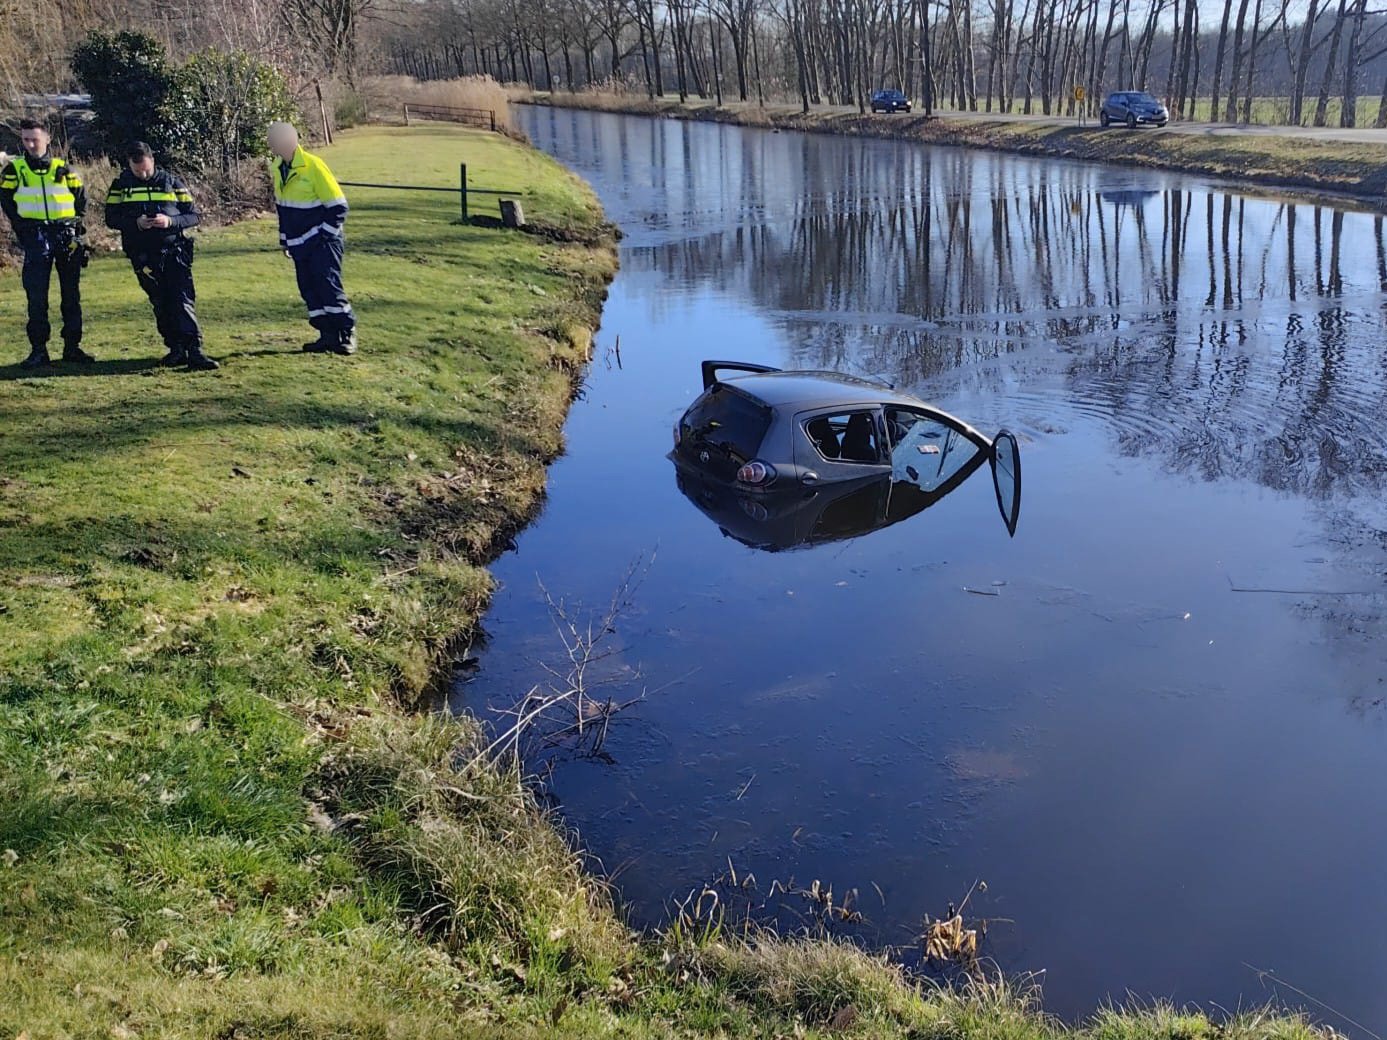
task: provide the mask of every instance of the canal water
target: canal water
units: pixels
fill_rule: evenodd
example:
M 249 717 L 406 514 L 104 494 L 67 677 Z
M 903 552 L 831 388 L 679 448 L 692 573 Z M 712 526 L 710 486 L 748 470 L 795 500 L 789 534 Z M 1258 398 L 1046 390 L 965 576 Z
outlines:
M 453 703 L 484 716 L 568 670 L 552 606 L 580 624 L 601 615 L 633 562 L 639 579 L 588 677 L 601 698 L 643 699 L 615 717 L 599 756 L 551 755 L 547 788 L 584 845 L 614 877 L 634 922 L 658 925 L 687 894 L 711 883 L 782 925 L 816 924 L 802 889 L 830 885 L 864 917 L 834 927 L 875 946 L 917 950 L 922 919 L 971 894 L 966 915 L 990 920 L 983 952 L 1010 974 L 1034 973 L 1051 1011 L 1074 1017 L 1129 994 L 1232 1008 L 1277 998 L 1359 1033 L 1282 982 L 1381 1033 L 1387 1026 L 1387 583 L 1387 253 L 1381 216 L 1251 196 L 1196 178 L 969 151 L 527 107 L 518 116 L 533 140 L 590 181 L 626 235 L 597 348 L 542 515 L 495 568 L 500 583 L 477 667 L 459 676 Z M 733 522 L 681 488 L 669 458 L 671 427 L 700 390 L 699 361 L 708 357 L 837 370 L 886 379 L 985 430 L 1017 433 L 1024 472 L 1019 529 L 1008 536 L 985 468 L 928 508 L 889 526 L 811 518 L 796 536 L 755 538 L 755 514 Z

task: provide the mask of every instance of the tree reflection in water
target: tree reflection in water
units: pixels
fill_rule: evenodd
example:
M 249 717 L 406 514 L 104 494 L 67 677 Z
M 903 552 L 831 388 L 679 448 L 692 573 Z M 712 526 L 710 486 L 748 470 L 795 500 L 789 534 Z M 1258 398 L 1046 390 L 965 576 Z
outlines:
M 1275 489 L 1315 496 L 1379 488 L 1387 443 L 1380 333 L 1387 279 L 1382 218 L 1311 205 L 1250 199 L 1215 190 L 1103 188 L 1101 174 L 1064 168 L 1030 181 L 1034 167 L 978 162 L 967 154 L 917 148 L 864 164 L 862 151 L 814 152 L 813 176 L 789 205 L 788 219 L 769 221 L 749 206 L 741 224 L 638 252 L 636 259 L 677 280 L 710 281 L 763 302 L 788 329 L 797 345 L 795 364 L 872 373 L 923 393 L 971 393 L 990 399 L 996 414 L 1064 427 L 1066 411 L 1105 418 L 1125 453 L 1158 455 L 1168 466 L 1207 479 L 1245 478 Z M 1070 399 L 1028 395 L 1025 388 L 1048 374 L 1065 379 Z

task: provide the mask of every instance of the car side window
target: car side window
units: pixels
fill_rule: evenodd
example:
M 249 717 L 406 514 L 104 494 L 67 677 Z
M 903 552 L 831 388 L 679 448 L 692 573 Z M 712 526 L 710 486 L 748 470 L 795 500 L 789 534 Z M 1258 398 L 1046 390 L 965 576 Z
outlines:
M 932 491 L 946 484 L 961 470 L 973 461 L 982 448 L 958 429 L 926 413 L 903 407 L 888 407 L 885 412 L 886 426 L 891 443 L 891 461 L 894 480 L 912 483 L 925 491 Z
M 872 411 L 854 411 L 838 414 L 817 416 L 804 423 L 805 431 L 821 457 L 825 460 L 868 464 L 882 462 L 882 446 L 879 441 L 877 426 Z

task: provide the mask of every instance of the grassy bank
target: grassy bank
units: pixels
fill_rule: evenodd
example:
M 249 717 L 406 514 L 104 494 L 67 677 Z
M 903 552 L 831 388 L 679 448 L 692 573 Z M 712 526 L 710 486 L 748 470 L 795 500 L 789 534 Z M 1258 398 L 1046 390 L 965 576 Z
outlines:
M 351 360 L 298 353 L 307 332 L 289 269 L 264 219 L 201 236 L 197 275 L 209 349 L 226 367 L 207 377 L 160 370 L 147 309 L 122 261 L 99 259 L 85 281 L 94 369 L 59 368 L 40 378 L 0 366 L 0 866 L 0 1037 L 133 1037 L 798 1036 L 1298 1040 L 1318 1035 L 1297 1018 L 1245 1015 L 1225 1024 L 1166 1010 L 1101 1015 L 1076 1035 L 1001 989 L 960 997 L 912 986 L 885 960 L 825 942 L 738 943 L 710 926 L 635 937 L 514 777 L 468 763 L 478 735 L 470 722 L 404 711 L 433 681 L 451 638 L 475 623 L 490 591 L 484 563 L 536 506 L 615 255 L 592 194 L 553 163 L 502 137 L 428 126 L 352 133 L 326 155 L 344 180 L 378 180 L 405 157 L 424 183 L 448 184 L 462 159 L 478 185 L 526 188 L 526 214 L 566 233 L 544 237 L 456 223 L 448 196 L 353 190 L 346 280 L 361 317 L 362 354 Z M 16 277 L 0 276 L 0 311 L 12 325 L 22 310 Z
M 595 94 L 537 94 L 527 97 L 529 103 L 831 134 L 972 147 L 1027 155 L 1112 163 L 1225 178 L 1265 188 L 1350 196 L 1373 207 L 1387 206 L 1387 144 L 1318 139 L 1308 135 L 1260 133 L 1183 133 L 1149 130 L 1133 131 L 977 118 L 926 118 L 916 115 L 864 115 L 834 111 L 801 112 L 798 106 L 733 103 L 719 107 L 710 102 Z

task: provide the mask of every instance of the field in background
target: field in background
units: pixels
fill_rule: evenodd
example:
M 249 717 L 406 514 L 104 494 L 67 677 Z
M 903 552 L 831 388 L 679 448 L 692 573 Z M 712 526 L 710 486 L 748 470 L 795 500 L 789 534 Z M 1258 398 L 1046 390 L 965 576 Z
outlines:
M 472 76 L 443 80 L 422 81 L 406 76 L 372 76 L 363 84 L 362 93 L 367 99 L 372 114 L 389 119 L 398 118 L 404 105 L 427 105 L 488 110 L 495 113 L 498 125 L 511 127 L 508 91 L 490 76 Z

